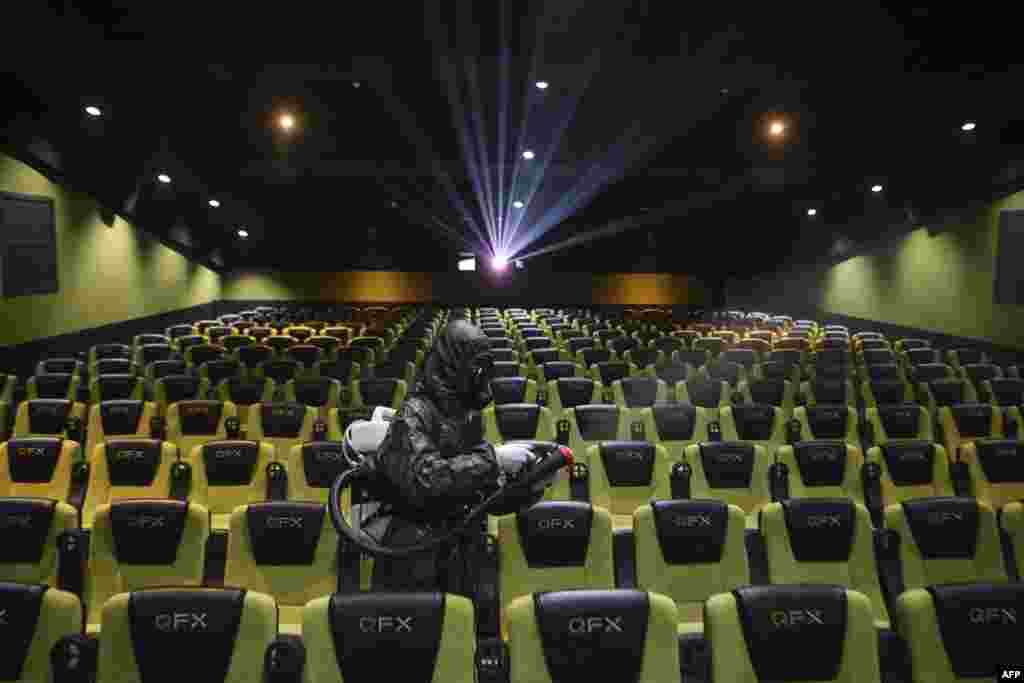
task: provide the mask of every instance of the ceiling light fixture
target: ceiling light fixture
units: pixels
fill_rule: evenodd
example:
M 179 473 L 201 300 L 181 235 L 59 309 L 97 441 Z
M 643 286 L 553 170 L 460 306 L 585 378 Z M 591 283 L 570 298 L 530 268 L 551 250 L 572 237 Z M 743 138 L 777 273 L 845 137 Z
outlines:
M 218 208 L 222 205 L 221 204 L 218 200 L 214 199 L 210 199 L 208 203 L 210 207 L 214 208 Z
M 786 128 L 785 123 L 779 120 L 777 120 L 770 123 L 769 128 L 769 134 L 774 137 L 779 137 L 783 135 Z
M 522 154 L 523 158 L 527 160 L 531 160 L 535 157 L 535 153 L 531 150 L 525 150 Z
M 85 107 L 85 112 L 90 116 L 95 117 L 99 117 L 102 115 L 102 111 L 99 107 L 90 105 Z
M 240 228 L 237 230 L 237 234 L 239 238 L 245 239 L 249 237 L 249 232 L 244 228 Z
M 976 126 L 976 123 L 972 121 L 968 121 L 961 126 L 961 130 L 968 132 L 975 130 Z
M 157 175 L 157 179 L 160 183 L 167 184 L 171 183 L 171 177 L 165 173 L 161 173 Z
M 492 265 L 495 271 L 503 271 L 507 268 L 508 262 L 506 258 L 498 256 L 495 256 L 492 261 Z
M 524 203 L 521 201 L 517 200 L 513 202 L 513 207 L 517 209 L 520 209 L 524 207 Z
M 807 211 L 807 215 L 811 217 L 813 217 L 817 215 L 817 209 L 813 208 L 809 208 Z
M 285 113 L 280 115 L 278 121 L 278 125 L 282 130 L 289 131 L 293 129 L 295 125 L 295 117 L 291 114 Z
M 357 89 L 361 87 L 361 82 L 359 81 L 353 81 L 352 86 Z
M 541 90 L 545 90 L 549 87 L 549 83 L 546 81 L 537 81 L 535 84 L 537 88 Z
M 881 184 L 876 184 L 871 187 L 871 192 L 876 194 L 882 192 L 884 188 Z

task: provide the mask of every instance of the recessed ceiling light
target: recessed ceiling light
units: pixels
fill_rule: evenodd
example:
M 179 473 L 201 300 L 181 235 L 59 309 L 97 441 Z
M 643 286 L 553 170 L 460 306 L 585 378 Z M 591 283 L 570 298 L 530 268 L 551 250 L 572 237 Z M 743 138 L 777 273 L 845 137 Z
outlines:
M 964 123 L 961 127 L 962 130 L 968 132 L 973 131 L 976 127 L 976 123 L 972 121 L 969 121 Z
M 544 90 L 548 88 L 550 84 L 546 81 L 537 81 L 535 84 L 538 89 Z
M 357 89 L 361 87 L 361 82 L 359 81 L 353 81 L 352 86 Z
M 776 120 L 770 123 L 769 130 L 770 135 L 777 137 L 781 136 L 785 131 L 786 127 L 783 121 Z
M 98 107 L 90 105 L 85 107 L 85 112 L 89 115 L 93 117 L 100 117 L 102 114 L 102 110 Z
M 532 160 L 535 156 L 535 153 L 531 150 L 525 150 L 522 154 L 523 158 L 528 160 Z
M 238 237 L 243 239 L 248 238 L 249 234 L 249 232 L 244 228 L 238 228 L 237 233 Z
M 294 128 L 295 124 L 295 117 L 291 114 L 285 113 L 279 116 L 278 123 L 279 127 L 283 130 L 288 131 Z
M 813 217 L 817 215 L 817 209 L 813 208 L 809 208 L 807 211 L 807 215 L 811 217 Z
M 399 205 L 397 201 L 391 201 L 391 208 L 398 208 Z
M 210 207 L 215 208 L 219 208 L 221 205 L 219 201 L 215 199 L 210 199 L 208 203 Z
M 162 183 L 167 184 L 171 183 L 171 177 L 165 173 L 161 173 L 157 175 L 157 180 Z
M 880 184 L 876 184 L 871 187 L 871 191 L 874 193 L 881 193 L 883 190 L 883 186 Z
M 721 87 L 720 92 L 722 95 L 728 95 L 729 93 L 729 89 L 727 88 L 722 88 Z
M 523 208 L 525 204 L 521 201 L 517 200 L 513 202 L 513 207 L 519 209 Z

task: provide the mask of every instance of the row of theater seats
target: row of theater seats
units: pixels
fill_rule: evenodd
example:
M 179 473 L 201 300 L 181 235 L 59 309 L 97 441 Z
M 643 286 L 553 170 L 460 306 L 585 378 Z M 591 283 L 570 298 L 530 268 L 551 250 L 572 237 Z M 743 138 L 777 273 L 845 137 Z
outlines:
M 497 566 L 500 586 L 500 603 L 508 609 L 503 610 L 505 616 L 504 625 L 500 630 L 508 636 L 515 660 L 516 644 L 514 610 L 507 604 L 513 601 L 520 590 L 526 590 L 528 595 L 519 595 L 520 601 L 529 600 L 529 594 L 535 595 L 547 590 L 556 590 L 567 587 L 583 588 L 589 586 L 606 590 L 613 586 L 643 585 L 645 571 L 649 571 L 650 564 L 645 562 L 645 552 L 640 529 L 643 525 L 637 521 L 637 517 L 643 518 L 643 506 L 633 510 L 632 529 L 623 529 L 617 533 L 613 532 L 613 514 L 603 507 L 580 502 L 549 502 L 536 507 L 520 515 L 495 520 L 494 526 L 498 542 L 496 546 L 499 550 Z M 684 556 L 695 548 L 704 548 L 707 544 L 734 547 L 738 538 L 742 538 L 741 554 L 747 562 L 745 576 L 742 572 L 731 574 L 739 577 L 740 584 L 758 581 L 755 574 L 763 578 L 767 572 L 773 583 L 786 583 L 793 574 L 785 561 L 774 559 L 782 556 L 772 553 L 773 539 L 779 538 L 773 528 L 781 526 L 789 526 L 791 517 L 799 520 L 803 514 L 806 528 L 821 531 L 831 529 L 838 534 L 834 537 L 830 536 L 824 543 L 821 536 L 816 539 L 812 535 L 804 540 L 805 561 L 810 562 L 810 570 L 805 566 L 804 571 L 813 574 L 810 580 L 819 583 L 841 583 L 852 589 L 850 577 L 840 572 L 837 576 L 835 568 L 831 564 L 844 564 L 834 559 L 841 556 L 844 548 L 848 551 L 846 565 L 856 564 L 862 571 L 866 562 L 875 578 L 874 585 L 869 580 L 856 586 L 857 593 L 848 590 L 849 595 L 858 595 L 869 604 L 877 626 L 884 625 L 884 620 L 877 611 L 880 604 L 883 610 L 892 608 L 886 606 L 884 602 L 878 599 L 879 595 L 887 592 L 885 587 L 900 586 L 885 577 L 891 576 L 891 572 L 876 572 L 874 564 L 863 553 L 863 542 L 865 537 L 871 539 L 869 547 L 877 546 L 880 550 L 876 554 L 878 558 L 887 557 L 891 559 L 895 555 L 881 551 L 897 547 L 892 541 L 894 537 L 894 525 L 888 524 L 883 528 L 871 531 L 870 516 L 863 512 L 863 507 L 848 500 L 830 501 L 798 500 L 787 500 L 763 506 L 761 515 L 756 519 L 758 528 L 744 531 L 744 527 L 750 524 L 750 516 L 740 507 L 722 502 L 715 504 L 713 510 L 701 508 L 704 501 L 666 500 L 660 503 L 651 503 L 648 516 L 655 520 L 654 535 L 664 535 L 665 530 L 657 526 L 657 519 L 662 518 L 661 527 L 665 527 L 665 519 L 669 520 L 668 525 L 669 531 L 676 527 L 697 531 L 712 527 L 717 530 L 724 528 L 734 532 L 729 542 L 719 536 L 712 536 L 710 541 L 696 536 L 696 543 L 691 547 L 677 537 L 674 542 L 669 534 L 668 542 L 662 545 L 661 552 L 663 558 L 672 553 L 682 549 Z M 701 584 L 699 578 L 683 577 L 677 584 L 684 590 L 673 595 L 671 586 L 664 588 L 663 592 L 652 586 L 648 590 L 655 593 L 672 597 L 672 602 L 680 606 L 675 609 L 685 611 L 687 604 L 691 612 L 709 610 L 712 603 L 730 589 L 716 584 L 710 587 Z M 622 451 L 622 459 L 635 462 L 649 459 L 647 454 L 642 455 L 637 452 L 644 449 L 646 453 L 652 450 L 657 453 L 659 447 L 646 450 L 648 446 L 659 446 L 655 444 L 610 444 L 599 441 L 591 447 L 591 463 L 608 460 L 602 455 L 595 458 L 593 448 L 597 448 L 607 452 Z M 984 502 L 956 500 L 962 504 L 960 508 L 939 509 L 924 513 L 925 517 L 932 520 L 944 518 L 954 521 L 958 517 L 967 517 L 968 502 L 980 510 L 976 517 L 987 519 Z M 690 676 L 696 675 L 694 671 L 700 650 L 699 644 L 704 641 L 693 638 L 683 638 L 686 645 L 683 649 L 684 670 L 689 666 Z M 961 559 L 973 560 L 977 557 L 981 557 L 981 563 L 987 567 L 991 565 L 991 543 L 987 543 L 988 550 L 981 555 L 972 554 L 962 547 L 955 551 L 950 551 L 947 547 L 946 552 L 959 552 Z M 965 580 L 982 580 L 982 573 L 973 573 L 973 563 L 969 561 L 958 564 L 963 571 L 959 574 L 950 569 L 950 575 L 955 574 L 959 577 L 965 576 Z M 538 672 L 539 678 L 521 678 L 516 680 L 544 680 L 542 672 L 546 670 L 553 681 L 557 679 L 550 665 L 550 658 L 546 650 L 542 654 L 547 668 L 532 668 L 530 672 Z M 700 632 L 698 627 L 691 626 L 700 620 L 691 614 L 676 618 L 677 624 L 691 624 L 690 627 L 679 627 L 684 633 L 693 634 Z M 228 536 L 230 545 L 235 538 L 236 548 L 243 547 L 246 535 L 243 530 L 238 532 L 232 526 L 232 536 Z M 832 559 L 831 563 L 827 559 L 817 558 L 807 559 L 806 550 L 808 546 L 827 555 Z M 478 663 L 485 671 L 490 657 L 479 657 L 479 651 L 485 654 L 493 652 L 487 647 L 480 647 L 478 651 Z M 681 564 L 685 569 L 706 569 L 701 561 L 687 562 L 685 556 Z M 795 548 L 801 542 L 788 539 L 784 541 L 774 541 L 774 546 Z M 576 602 L 583 594 L 576 592 L 564 601 L 578 609 L 582 603 Z M 1010 567 L 1010 558 L 1014 556 L 1011 551 L 1007 556 L 1007 575 L 1015 579 L 1015 570 Z M 776 519 L 782 518 L 785 522 L 772 527 L 770 521 L 774 513 Z M 703 609 L 693 609 L 693 604 L 702 605 L 708 596 L 713 596 Z M 602 583 L 607 577 L 611 567 L 614 584 Z M 847 543 L 845 539 L 848 534 L 859 540 L 860 545 L 851 541 Z M 730 637 L 726 642 L 733 643 L 738 648 L 742 641 Z M 537 406 L 528 406 L 528 412 L 541 414 Z M 299 503 L 279 503 L 266 503 L 266 505 L 295 505 L 302 507 Z M 587 528 L 586 545 L 580 534 L 580 530 Z M 906 585 L 913 587 L 918 575 L 914 575 Z M 270 573 L 265 570 L 256 572 L 253 576 L 265 576 Z M 495 612 L 486 610 L 480 611 L 478 602 L 478 615 L 485 615 Z M 1012 520 L 1014 515 L 1011 510 L 1008 514 L 1004 513 L 1005 520 Z M 735 526 L 737 518 L 740 523 L 740 534 L 735 533 Z M 609 408 L 618 411 L 617 406 L 599 406 L 603 410 Z M 506 412 L 502 407 L 493 409 L 496 414 Z M 726 458 L 734 467 L 737 463 L 736 458 Z M 666 406 L 652 406 L 644 410 L 662 409 Z M 723 525 L 722 508 L 726 510 L 724 518 L 730 520 Z M 773 513 L 775 505 L 782 506 L 782 511 Z M 869 520 L 866 533 L 862 525 L 865 519 Z M 727 561 L 731 563 L 738 562 L 735 554 Z M 297 584 L 293 574 L 291 586 L 302 585 L 301 581 Z M 479 622 L 487 622 L 493 620 L 480 616 Z M 245 584 L 251 587 L 255 585 L 246 577 Z M 890 595 L 899 595 L 901 591 L 893 589 Z M 692 521 L 681 524 L 677 522 L 688 518 Z M 608 554 L 608 548 L 611 555 L 610 560 L 602 560 Z M 514 662 L 512 668 L 514 678 L 516 675 L 516 668 Z M 885 522 L 889 521 L 889 511 L 886 510 Z M 710 629 L 707 640 L 714 640 Z M 799 576 L 792 581 L 801 581 L 805 579 Z M 859 531 L 849 532 L 850 527 L 854 527 Z M 516 576 L 518 569 L 523 569 L 518 578 Z M 994 574 L 994 581 L 1003 578 Z M 199 506 L 194 502 L 185 507 Z M 1013 547 L 1007 539 L 1007 549 Z M 582 523 L 589 516 L 590 521 L 586 524 Z M 770 566 L 769 573 L 764 570 L 765 566 Z M 114 508 L 119 504 L 115 502 L 109 507 Z M 863 578 L 865 572 L 861 571 L 858 576 Z M 824 549 L 826 545 L 831 545 L 831 550 Z M 845 526 L 846 520 L 855 520 Z M 611 541 L 602 541 L 610 535 Z M 654 571 L 660 577 L 664 572 Z M 591 566 L 604 567 L 592 570 Z M 710 590 L 706 595 L 702 593 L 705 589 Z M 946 532 L 955 531 L 951 526 Z M 591 559 L 591 552 L 598 559 Z M 665 653 L 664 648 L 659 648 L 659 652 Z M 518 536 L 512 536 L 513 528 Z M 900 563 L 902 558 L 897 558 L 895 562 Z M 536 522 L 535 526 L 531 526 L 531 520 Z M 522 558 L 522 562 L 518 563 L 516 558 Z M 876 587 L 882 585 L 881 593 Z M 363 580 L 359 579 L 359 585 L 363 585 Z M 516 545 L 514 540 L 518 540 L 518 551 Z M 607 598 L 615 601 L 621 598 Z M 493 630 L 488 628 L 485 632 L 489 633 Z M 797 560 L 794 564 L 799 565 L 801 561 Z M 668 498 L 674 497 L 670 491 Z M 991 515 L 991 507 L 986 513 Z M 1013 524 L 1007 521 L 1004 526 Z M 305 528 L 311 528 L 316 525 L 309 525 Z M 631 565 L 630 559 L 636 557 Z M 883 644 L 890 641 L 882 639 Z M 878 576 L 882 576 L 883 580 L 879 581 Z M 961 534 L 965 539 L 969 535 Z M 776 591 L 785 591 L 783 587 Z M 560 428 L 558 433 L 565 433 Z M 836 542 L 835 538 L 844 539 Z M 756 669 L 759 665 L 751 664 Z M 710 425 L 712 421 L 704 420 Z M 519 643 L 526 642 L 520 638 Z M 655 546 L 647 546 L 648 550 Z M 804 639 L 809 634 L 803 634 Z M 870 680 L 870 670 L 867 674 Z M 197 516 L 202 517 L 201 511 Z M 810 594 L 802 593 L 805 597 Z M 712 647 L 712 654 L 716 650 Z M 910 530 L 915 531 L 912 525 Z M 601 550 L 602 544 L 605 550 Z

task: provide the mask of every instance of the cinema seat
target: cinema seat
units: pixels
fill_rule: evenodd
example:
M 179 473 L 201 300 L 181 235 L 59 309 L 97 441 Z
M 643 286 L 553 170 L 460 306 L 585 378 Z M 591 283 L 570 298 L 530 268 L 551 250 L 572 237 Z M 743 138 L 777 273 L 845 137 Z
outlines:
M 506 608 L 518 597 L 542 592 L 573 589 L 610 589 L 615 587 L 614 564 L 612 546 L 612 518 L 607 510 L 582 502 L 544 501 L 516 514 L 502 516 L 498 519 L 499 591 L 502 606 Z
M 286 466 L 288 473 L 288 500 L 327 503 L 329 491 L 337 476 L 350 468 L 349 462 L 343 451 L 342 441 L 310 441 L 293 447 L 287 457 Z M 350 495 L 347 491 L 344 495 L 343 508 L 348 508 Z
M 942 497 L 908 501 L 887 507 L 885 511 L 885 527 L 899 537 L 900 574 L 904 590 L 913 590 L 933 585 L 976 582 L 996 583 L 1009 581 L 1003 560 L 999 528 L 995 511 L 988 505 L 971 498 Z
M 312 440 L 314 424 L 318 418 L 317 409 L 297 402 L 260 403 L 252 408 L 246 428 L 246 434 L 248 439 L 273 446 L 273 459 L 283 461 L 290 453 L 293 447 Z
M 880 405 L 867 409 L 866 418 L 870 428 L 873 444 L 883 445 L 895 440 L 913 440 L 934 441 L 933 425 L 931 416 L 927 409 L 916 404 L 904 404 L 900 405 Z
M 237 416 L 243 429 L 248 425 L 253 406 L 262 403 L 273 403 L 277 389 L 276 383 L 271 378 L 253 379 L 234 377 L 221 381 L 216 390 L 216 400 L 233 403 L 236 407 Z
M 581 405 L 596 404 L 600 403 L 603 398 L 604 389 L 602 384 L 590 378 L 580 377 L 570 377 L 551 380 L 547 382 L 546 403 L 555 421 L 562 419 L 566 411 Z
M 0 497 L 15 497 L 46 498 L 68 502 L 71 489 L 73 468 L 82 458 L 80 443 L 58 437 L 43 436 L 39 437 L 14 437 L 0 444 Z
M 666 383 L 662 380 L 650 377 L 629 377 L 615 382 L 611 385 L 615 404 L 625 410 L 631 422 L 635 422 L 642 419 L 642 411 L 658 403 L 665 403 L 668 398 L 668 388 Z
M 137 365 L 144 369 L 151 363 L 157 361 L 174 360 L 178 359 L 178 355 L 174 348 L 168 344 L 148 344 L 136 348 L 134 359 Z
M 439 593 L 380 593 L 325 595 L 309 602 L 302 611 L 302 638 L 307 654 L 304 680 L 326 683 L 367 683 L 379 680 L 434 681 L 449 683 L 473 683 L 476 679 L 476 623 L 472 601 L 459 595 Z
M 965 442 L 955 460 L 967 466 L 969 475 L 971 492 L 978 500 L 988 503 L 993 509 L 998 509 L 1009 503 L 1024 499 L 1024 441 L 992 439 Z
M 672 463 L 665 448 L 657 444 L 641 441 L 608 441 L 590 447 L 587 454 L 590 499 L 593 504 L 608 511 L 612 516 L 613 528 L 632 528 L 632 514 L 637 508 L 651 500 L 671 500 L 670 472 Z
M 769 379 L 751 379 L 741 383 L 738 390 L 745 403 L 769 405 L 776 407 L 781 411 L 784 420 L 792 419 L 795 401 L 796 385 L 781 377 Z
M 4 646 L 0 653 L 0 679 L 17 683 L 31 683 L 58 680 L 54 663 L 54 651 L 64 637 L 80 635 L 82 628 L 82 606 L 77 596 L 72 593 L 41 585 L 0 582 L 0 615 L 4 615 Z
M 368 409 L 378 406 L 390 407 L 397 410 L 401 405 L 407 394 L 407 385 L 402 379 L 385 378 L 383 379 L 365 379 L 351 382 L 350 390 L 352 398 L 351 405 L 354 409 Z
M 314 598 L 333 593 L 337 588 L 337 560 L 339 538 L 323 504 L 307 502 L 275 501 L 238 506 L 231 514 L 224 585 L 241 587 L 270 595 L 277 602 L 279 611 L 279 632 L 298 636 L 301 631 L 303 607 Z
M 983 383 L 985 392 L 989 397 L 991 404 L 1003 408 L 1016 409 L 1017 414 L 1013 416 L 1020 420 L 1019 412 L 1024 403 L 1024 380 L 1006 378 L 1008 379 L 994 379 Z
M 199 368 L 198 376 L 206 381 L 209 388 L 215 388 L 224 380 L 232 378 L 240 378 L 245 376 L 246 368 L 239 361 L 231 359 L 222 359 L 204 362 Z
M 151 391 L 155 391 L 155 382 L 161 378 L 174 375 L 188 375 L 189 371 L 186 363 L 181 360 L 169 360 L 165 361 L 155 361 L 148 364 L 144 369 L 144 376 L 146 380 L 151 386 Z
M 637 683 L 661 683 L 679 680 L 680 670 L 677 636 L 678 611 L 670 598 L 659 594 L 630 590 L 587 590 L 544 593 L 522 596 L 508 607 L 511 683 L 554 683 L 573 680 L 633 681 Z
M 235 353 L 235 356 L 246 368 L 247 373 L 253 374 L 263 363 L 273 361 L 275 354 L 274 350 L 268 346 L 259 344 L 240 347 Z
M 104 604 L 114 595 L 130 591 L 167 586 L 198 586 L 202 584 L 207 541 L 210 533 L 210 517 L 206 507 L 185 501 L 148 499 L 125 499 L 99 506 L 96 510 L 89 548 L 89 569 L 85 595 L 89 613 L 87 623 L 91 631 L 98 630 Z
M 955 458 L 966 443 L 981 439 L 1003 439 L 1004 435 L 1003 412 L 989 404 L 960 404 L 940 408 L 937 415 L 938 425 L 941 431 L 943 444 L 947 452 Z
M 296 402 L 315 409 L 318 419 L 326 419 L 331 409 L 338 409 L 341 405 L 342 384 L 337 380 L 326 377 L 309 377 L 290 381 L 285 387 L 284 394 L 284 402 Z M 268 403 L 272 401 L 262 401 Z
M 154 387 L 154 397 L 159 415 L 166 416 L 170 406 L 181 401 L 197 401 L 204 400 L 208 394 L 209 386 L 207 381 L 195 375 L 169 375 L 156 380 Z
M 493 379 L 490 384 L 491 392 L 495 406 L 512 403 L 537 403 L 537 384 L 534 380 L 521 377 L 508 377 Z
M 271 596 L 235 588 L 164 588 L 122 593 L 110 599 L 103 608 L 99 643 L 97 683 L 122 683 L 128 681 L 169 680 L 214 680 L 225 683 L 246 683 L 263 680 L 266 652 L 277 636 L 277 607 Z
M 867 454 L 867 461 L 879 465 L 881 502 L 882 507 L 922 498 L 951 496 L 954 492 L 947 455 L 943 447 L 928 440 L 899 440 L 872 447 Z
M 703 442 L 686 447 L 685 461 L 691 468 L 690 498 L 719 500 L 738 507 L 747 515 L 747 528 L 756 527 L 756 512 L 771 500 L 768 482 L 768 474 L 771 460 L 762 446 L 747 442 L 724 441 L 720 442 Z
M 800 424 L 799 437 L 801 441 L 810 440 L 842 440 L 859 449 L 862 445 L 860 436 L 858 414 L 854 409 L 844 404 L 819 404 L 814 406 L 799 406 L 794 411 L 794 420 Z
M 97 446 L 110 439 L 125 439 L 129 438 L 148 439 L 152 434 L 152 420 L 157 414 L 157 407 L 155 403 L 136 400 L 115 400 L 94 404 L 91 408 L 84 454 L 85 458 L 91 458 Z
M 895 607 L 896 623 L 899 632 L 908 645 L 913 683 L 952 683 L 966 680 L 995 681 L 1003 666 L 1020 666 L 1012 663 L 1018 661 L 1024 626 L 1017 618 L 1024 609 L 1024 583 L 973 583 L 969 584 L 934 586 L 908 591 L 900 596 Z
M 275 452 L 272 444 L 249 440 L 217 440 L 195 446 L 188 456 L 188 462 L 192 470 L 191 492 L 190 499 L 206 507 L 211 515 L 211 527 L 215 532 L 229 529 L 229 518 L 233 510 L 239 506 L 267 500 L 267 466 L 275 461 Z
M 703 630 L 704 604 L 710 596 L 750 584 L 750 574 L 745 546 L 745 517 L 741 508 L 712 500 L 653 500 L 638 507 L 633 514 L 633 530 L 636 552 L 636 580 L 638 588 L 671 597 L 679 610 L 679 633 L 698 633 Z
M 343 387 L 350 387 L 353 380 L 361 378 L 362 374 L 362 368 L 359 363 L 346 359 L 337 359 L 333 361 L 323 361 L 317 366 L 316 370 L 317 376 L 333 379 L 339 381 Z
M 143 379 L 134 374 L 113 374 L 107 375 L 94 376 L 90 383 L 90 400 L 94 405 L 103 401 L 120 400 L 143 400 L 145 396 L 145 383 Z
M 16 411 L 13 432 L 13 437 L 52 436 L 66 437 L 69 418 L 75 418 L 84 421 L 86 417 L 86 405 L 70 399 L 45 398 L 31 399 L 20 402 Z
M 117 343 L 109 343 L 91 346 L 88 352 L 88 364 L 91 368 L 98 360 L 114 358 L 125 359 L 131 359 L 133 354 L 133 348 L 129 345 Z
M 802 384 L 801 391 L 805 405 L 812 406 L 819 404 L 846 404 L 850 407 L 856 407 L 857 398 L 852 382 L 844 377 L 830 378 L 823 378 L 819 375 L 816 379 L 806 381 Z
M 861 473 L 865 457 L 859 447 L 841 439 L 816 439 L 802 441 L 796 444 L 780 446 L 777 451 L 776 461 L 785 465 L 788 473 L 787 498 L 845 498 L 863 504 L 864 497 Z
M 786 442 L 786 425 L 781 410 L 770 405 L 742 404 L 722 407 L 719 413 L 723 441 L 742 441 L 754 443 L 763 447 L 768 457 L 773 457 L 776 449 Z
M 177 446 L 180 457 L 184 459 L 189 457 L 195 447 L 211 442 L 228 438 L 227 427 L 227 420 L 237 417 L 237 409 L 233 403 L 224 401 L 184 400 L 169 405 L 165 414 L 166 426 L 166 438 Z
M 838 683 L 875 683 L 881 680 L 880 673 L 878 637 L 872 625 L 872 604 L 863 593 L 838 586 L 801 586 L 782 585 L 744 587 L 710 597 L 705 607 L 705 632 L 711 651 L 710 680 L 734 683 L 758 683 L 762 681 L 834 681 Z
M 708 425 L 711 420 L 706 409 L 688 404 L 669 403 L 655 405 L 642 411 L 641 418 L 644 424 L 644 432 L 647 440 L 664 447 L 672 464 L 679 462 L 685 458 L 685 451 L 691 445 L 708 440 Z
M 220 340 L 220 344 L 224 347 L 229 357 L 233 357 L 237 358 L 237 352 L 240 348 L 257 344 L 256 338 L 246 334 L 237 334 L 231 336 L 225 337 Z
M 699 377 L 695 377 L 676 384 L 676 402 L 691 404 L 707 409 L 713 419 L 718 420 L 720 413 L 720 409 L 733 403 L 729 384 L 723 381 L 714 382 Z
M 550 411 L 546 408 L 531 403 L 510 403 L 512 404 L 493 405 L 484 409 L 481 416 L 485 440 L 493 444 L 499 444 L 511 441 L 536 440 L 541 441 L 555 441 L 555 430 Z
M 70 505 L 52 498 L 26 496 L 22 497 L 3 492 L 0 496 L 0 519 L 4 520 L 3 543 L 0 547 L 0 586 L 5 582 L 57 586 L 60 567 L 59 539 L 64 533 L 78 530 L 78 512 Z M 0 443 L 0 454 L 6 447 Z
M 560 441 L 564 441 L 567 433 L 569 447 L 577 457 L 583 455 L 584 462 L 590 447 L 604 441 L 630 440 L 632 437 L 628 413 L 615 405 L 591 404 L 579 406 L 563 411 L 563 416 L 556 428 Z
M 991 397 L 987 392 L 988 383 L 992 380 L 1003 379 L 1003 371 L 998 365 L 990 364 L 969 364 L 961 366 L 959 370 L 961 379 L 967 382 L 967 402 L 980 402 L 987 403 L 991 401 Z

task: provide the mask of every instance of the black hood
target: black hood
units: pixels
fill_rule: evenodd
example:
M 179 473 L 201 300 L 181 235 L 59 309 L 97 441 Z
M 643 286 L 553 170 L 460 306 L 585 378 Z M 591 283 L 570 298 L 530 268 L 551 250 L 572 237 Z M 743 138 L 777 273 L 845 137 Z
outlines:
M 456 319 L 449 323 L 438 335 L 426 359 L 423 372 L 414 393 L 426 395 L 438 402 L 445 414 L 481 409 L 491 402 L 490 381 L 493 364 L 489 339 L 481 330 L 465 320 Z M 478 373 L 480 367 L 483 371 Z

